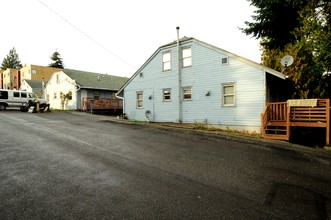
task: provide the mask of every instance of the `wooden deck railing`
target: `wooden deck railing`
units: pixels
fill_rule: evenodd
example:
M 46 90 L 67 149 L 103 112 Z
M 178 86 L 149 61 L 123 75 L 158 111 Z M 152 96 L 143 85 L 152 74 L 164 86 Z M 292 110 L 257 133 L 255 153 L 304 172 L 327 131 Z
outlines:
M 83 111 L 87 111 L 92 109 L 95 110 L 122 110 L 123 108 L 123 100 L 119 99 L 103 98 L 96 99 L 90 98 L 82 98 L 82 106 Z
M 305 127 L 326 127 L 326 145 L 330 144 L 330 99 L 317 99 L 316 106 L 288 106 L 287 102 L 269 103 L 265 108 L 262 114 L 261 119 L 261 132 L 264 137 L 268 138 L 281 139 L 288 140 L 290 136 L 290 126 Z M 279 128 L 277 127 L 283 127 L 280 129 L 286 129 L 286 132 L 282 133 L 282 137 L 276 135 L 274 134 L 269 136 L 267 131 L 276 130 Z

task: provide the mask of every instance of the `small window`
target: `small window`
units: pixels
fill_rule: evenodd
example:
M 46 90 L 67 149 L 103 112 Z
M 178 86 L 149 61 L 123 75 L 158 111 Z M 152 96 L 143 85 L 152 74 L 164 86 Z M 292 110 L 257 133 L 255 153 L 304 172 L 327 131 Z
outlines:
M 221 60 L 222 65 L 227 64 L 228 64 L 228 57 L 223 57 Z
M 192 92 L 191 87 L 184 87 L 183 90 L 183 100 L 192 100 Z
M 222 86 L 223 100 L 223 106 L 235 106 L 235 85 L 233 84 L 225 84 Z
M 68 96 L 68 100 L 72 100 L 72 91 L 69 91 Z
M 163 101 L 171 101 L 171 89 L 163 89 Z
M 22 92 L 21 94 L 21 98 L 27 98 L 27 93 Z
M 100 95 L 100 91 L 94 91 L 94 99 L 99 99 Z
M 171 70 L 171 53 L 169 52 L 163 53 L 163 57 L 162 55 L 163 61 L 163 71 L 166 71 Z
M 54 92 L 53 97 L 53 99 L 57 99 L 57 92 Z
M 56 76 L 56 83 L 59 84 L 60 84 L 60 75 L 58 73 Z
M 140 72 L 139 76 L 141 77 L 139 78 L 143 78 L 144 75 L 143 72 Z
M 18 92 L 14 92 L 13 95 L 13 97 L 20 97 L 20 93 Z
M 36 70 L 32 70 L 31 72 L 33 75 L 37 74 L 37 71 Z
M 143 92 L 137 92 L 136 97 L 136 107 L 139 108 L 143 108 Z
M 182 66 L 185 67 L 192 66 L 192 55 L 191 48 L 185 48 L 183 49 L 182 50 Z

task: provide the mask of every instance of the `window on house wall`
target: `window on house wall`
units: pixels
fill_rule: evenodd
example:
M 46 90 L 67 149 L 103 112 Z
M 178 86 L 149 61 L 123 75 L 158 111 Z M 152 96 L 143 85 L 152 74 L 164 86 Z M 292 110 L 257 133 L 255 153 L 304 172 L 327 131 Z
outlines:
M 99 99 L 100 97 L 100 91 L 94 91 L 94 99 Z
M 171 89 L 163 89 L 163 101 L 171 101 Z
M 143 92 L 137 92 L 136 95 L 136 107 L 139 108 L 143 108 Z
M 34 75 L 38 73 L 37 72 L 36 70 L 32 70 L 32 74 Z
M 183 89 L 182 87 L 183 96 L 183 100 L 192 100 L 192 91 L 191 87 L 184 87 Z
M 228 64 L 228 57 L 223 57 L 221 60 L 222 65 Z
M 58 73 L 56 76 L 56 83 L 59 84 L 60 84 L 60 75 Z
M 71 100 L 72 100 L 72 91 L 69 91 L 68 95 L 68 99 Z
M 229 84 L 223 84 L 222 87 L 222 94 L 223 98 L 222 105 L 225 106 L 235 106 L 235 84 L 233 83 Z
M 185 67 L 192 66 L 192 53 L 191 48 L 183 48 L 182 51 L 182 66 Z
M 53 99 L 57 99 L 57 92 L 54 92 L 53 97 Z
M 170 51 L 163 53 L 162 57 L 163 61 L 163 71 L 171 70 L 171 55 Z

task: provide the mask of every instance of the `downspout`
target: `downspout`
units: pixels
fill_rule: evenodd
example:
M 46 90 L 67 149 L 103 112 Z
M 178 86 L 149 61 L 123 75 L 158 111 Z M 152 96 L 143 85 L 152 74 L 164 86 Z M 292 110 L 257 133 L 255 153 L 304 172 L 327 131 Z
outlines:
M 125 112 L 125 106 L 124 97 L 118 96 L 118 93 L 115 93 L 115 97 L 122 100 L 123 110 L 123 115 Z M 123 90 L 123 94 L 124 96 L 124 92 Z
M 181 64 L 180 53 L 179 36 L 179 31 L 180 27 L 176 27 L 177 33 L 177 52 L 178 72 L 178 104 L 178 117 L 177 122 L 179 122 L 179 124 L 182 120 L 181 103 Z

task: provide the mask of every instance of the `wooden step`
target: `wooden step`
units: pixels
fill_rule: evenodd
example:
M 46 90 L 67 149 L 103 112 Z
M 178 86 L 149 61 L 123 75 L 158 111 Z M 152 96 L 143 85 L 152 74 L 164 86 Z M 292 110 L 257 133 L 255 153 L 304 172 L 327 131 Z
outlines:
M 264 137 L 266 139 L 281 140 L 289 140 L 289 137 L 287 135 L 273 134 L 265 134 Z

